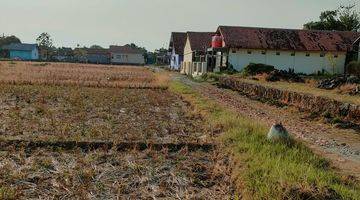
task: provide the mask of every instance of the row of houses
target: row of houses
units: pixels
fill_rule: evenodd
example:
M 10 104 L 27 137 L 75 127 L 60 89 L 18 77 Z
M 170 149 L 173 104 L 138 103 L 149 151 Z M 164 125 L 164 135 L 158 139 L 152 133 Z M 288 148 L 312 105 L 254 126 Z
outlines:
M 79 61 L 84 62 L 98 64 L 121 64 L 140 65 L 144 65 L 145 61 L 143 53 L 141 50 L 128 46 L 113 46 L 113 45 L 106 49 L 78 48 L 74 50 L 81 53 L 77 54 L 80 55 L 78 59 Z
M 116 46 L 112 45 L 107 49 L 80 48 L 74 49 L 74 53 L 71 55 L 66 54 L 62 55 L 54 55 L 54 60 L 61 61 L 67 61 L 82 62 L 98 64 L 123 64 L 140 65 L 144 65 L 145 61 L 143 53 L 141 50 L 128 46 Z M 34 60 L 39 60 L 39 47 L 35 44 L 16 43 L 4 46 L 0 49 L 7 52 L 8 58 L 16 60 L 23 60 L 27 61 Z
M 351 61 L 356 60 L 360 60 L 359 46 L 360 40 L 360 32 L 327 31 L 263 28 L 231 26 L 219 26 L 215 32 L 185 32 L 181 33 L 177 32 L 171 34 L 169 49 L 171 56 L 170 67 L 183 73 L 193 75 L 200 75 L 209 71 L 214 72 L 230 68 L 240 71 L 250 63 L 261 63 L 275 66 L 278 69 L 286 70 L 291 69 L 298 73 L 311 74 L 323 71 L 331 73 L 344 73 L 346 65 Z

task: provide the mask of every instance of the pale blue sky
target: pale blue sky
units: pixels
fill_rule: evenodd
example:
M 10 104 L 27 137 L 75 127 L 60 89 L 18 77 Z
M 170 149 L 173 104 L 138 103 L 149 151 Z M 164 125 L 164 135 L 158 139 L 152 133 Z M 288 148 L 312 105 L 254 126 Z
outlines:
M 356 0 L 0 0 L 0 32 L 9 35 L 13 34 L 19 37 L 23 42 L 34 43 L 37 35 L 44 31 L 50 33 L 56 46 L 66 46 L 75 47 L 77 43 L 88 46 L 92 44 L 98 44 L 106 47 L 111 44 L 121 45 L 133 42 L 150 50 L 161 47 L 167 47 L 171 31 L 215 31 L 218 25 L 256 26 L 282 28 L 302 28 L 304 22 L 317 19 L 321 11 L 328 9 L 336 9 L 341 3 L 346 4 L 356 2 Z

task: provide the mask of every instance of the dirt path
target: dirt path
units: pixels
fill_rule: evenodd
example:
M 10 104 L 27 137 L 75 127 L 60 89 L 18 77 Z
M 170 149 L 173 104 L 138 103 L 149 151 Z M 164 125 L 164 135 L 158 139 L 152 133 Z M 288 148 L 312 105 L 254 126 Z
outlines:
M 187 85 L 191 86 L 204 96 L 212 99 L 236 111 L 245 116 L 264 123 L 270 126 L 277 122 L 282 122 L 284 125 L 294 137 L 303 141 L 315 152 L 325 157 L 333 162 L 334 166 L 338 168 L 346 174 L 350 174 L 360 178 L 360 134 L 352 130 L 343 130 L 334 128 L 324 123 L 311 121 L 305 118 L 305 114 L 301 113 L 290 107 L 281 108 L 263 103 L 244 97 L 233 91 L 217 88 L 217 87 L 207 83 L 197 83 L 184 76 L 174 74 L 173 79 L 178 80 Z

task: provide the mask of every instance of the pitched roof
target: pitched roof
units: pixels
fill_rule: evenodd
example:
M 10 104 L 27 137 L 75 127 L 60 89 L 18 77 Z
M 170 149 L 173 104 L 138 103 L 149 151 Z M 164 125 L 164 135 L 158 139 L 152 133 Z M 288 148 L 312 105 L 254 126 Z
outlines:
M 360 35 L 360 33 L 356 32 L 326 31 L 301 30 L 291 29 L 258 28 L 252 27 L 219 26 L 218 31 L 223 37 L 226 47 L 239 48 L 286 50 L 311 51 L 347 51 L 351 49 L 353 43 Z
M 13 44 L 3 46 L 3 49 L 8 50 L 25 51 L 31 51 L 37 48 L 37 44 L 33 44 L 17 43 L 11 43 Z
M 212 32 L 187 32 L 192 51 L 206 51 L 207 48 L 211 46 L 211 44 L 212 36 L 216 33 Z
M 114 45 L 110 46 L 110 49 L 109 49 L 111 53 L 118 53 L 135 54 L 140 54 L 144 53 L 140 50 L 135 48 L 133 48 L 129 46 L 115 46 Z
M 183 32 L 172 32 L 171 34 L 170 49 L 174 48 L 175 49 L 175 53 L 179 55 L 183 55 L 184 53 L 184 49 L 186 42 L 187 37 L 187 33 Z
M 110 53 L 109 49 L 102 49 L 88 48 L 90 49 L 86 49 L 87 54 L 98 55 L 103 55 L 110 54 Z

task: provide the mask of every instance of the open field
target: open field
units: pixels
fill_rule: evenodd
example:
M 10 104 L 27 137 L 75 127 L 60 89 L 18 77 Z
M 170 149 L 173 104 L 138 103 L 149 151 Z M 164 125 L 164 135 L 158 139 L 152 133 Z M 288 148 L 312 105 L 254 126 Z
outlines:
M 124 66 L 114 66 L 100 65 L 84 64 L 62 63 L 42 63 L 20 62 L 0 62 L 0 83 L 19 84 L 32 84 L 55 85 L 64 85 L 83 86 L 94 87 L 137 88 L 149 88 L 163 87 L 166 83 L 167 80 L 162 76 L 156 75 L 152 72 L 144 67 Z
M 186 104 L 177 96 L 166 90 L 140 89 L 90 88 L 71 87 L 24 85 L 12 85 L 0 84 L 0 138 L 43 140 L 50 141 L 58 140 L 81 141 L 136 141 L 159 142 L 164 143 L 186 141 L 199 141 L 206 142 L 210 140 L 209 134 L 204 129 L 200 116 L 192 115 Z
M 15 199 L 23 198 L 58 199 L 132 199 L 147 199 L 160 198 L 183 199 L 195 198 L 200 199 L 229 199 L 232 193 L 230 179 L 226 169 L 226 161 L 216 154 L 207 152 L 189 152 L 184 149 L 177 152 L 161 152 L 147 151 L 141 152 L 135 151 L 119 153 L 115 152 L 94 151 L 87 153 L 80 151 L 54 151 L 36 150 L 30 154 L 23 151 L 0 151 L 0 196 Z
M 120 198 L 137 199 L 169 198 L 174 199 L 229 199 L 235 195 L 230 177 L 227 155 L 219 154 L 214 141 L 214 133 L 199 113 L 194 112 L 192 106 L 178 95 L 167 90 L 167 74 L 154 72 L 150 69 L 138 67 L 108 67 L 93 65 L 74 64 L 6 63 L 2 62 L 0 68 L 0 199 L 25 199 L 38 198 L 49 199 L 56 198 L 77 199 L 81 198 L 92 199 L 116 199 Z

